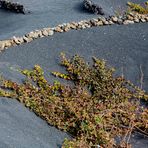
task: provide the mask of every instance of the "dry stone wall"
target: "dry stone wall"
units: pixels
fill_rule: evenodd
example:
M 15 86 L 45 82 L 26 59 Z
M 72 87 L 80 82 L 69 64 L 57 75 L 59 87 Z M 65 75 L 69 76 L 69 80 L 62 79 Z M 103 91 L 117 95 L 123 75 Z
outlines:
M 148 14 L 144 15 L 136 13 L 129 13 L 127 16 L 127 14 L 122 16 L 116 17 L 118 16 L 112 16 L 108 18 L 102 17 L 94 18 L 90 20 L 85 20 L 78 22 L 65 23 L 57 26 L 53 28 L 50 27 L 41 29 L 42 30 L 36 30 L 29 33 L 21 37 L 15 37 L 15 36 L 8 40 L 6 40 L 0 41 L 0 51 L 4 51 L 3 50 L 12 46 L 16 46 L 24 43 L 27 42 L 27 43 L 32 41 L 38 38 L 46 37 L 47 36 L 52 36 L 54 33 L 59 32 L 57 33 L 67 32 L 73 29 L 76 30 L 88 28 L 93 27 L 98 27 L 108 25 L 118 24 L 119 25 L 124 25 L 137 23 L 141 23 L 148 22 Z

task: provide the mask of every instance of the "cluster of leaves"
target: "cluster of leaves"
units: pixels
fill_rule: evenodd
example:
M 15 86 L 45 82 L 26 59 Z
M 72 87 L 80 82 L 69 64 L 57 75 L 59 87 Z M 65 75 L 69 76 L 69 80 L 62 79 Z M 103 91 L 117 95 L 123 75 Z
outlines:
M 57 81 L 52 84 L 48 83 L 44 76 L 44 72 L 39 65 L 35 65 L 34 70 L 23 70 L 22 72 L 27 78 L 23 84 L 19 84 L 15 82 L 2 78 L 0 85 L 0 96 L 14 98 L 25 104 L 26 107 L 33 111 L 39 116 L 45 120 L 50 124 L 58 128 L 71 134 L 73 139 L 71 140 L 66 139 L 63 144 L 63 148 L 87 148 L 96 146 L 105 147 L 128 147 L 130 146 L 128 142 L 130 138 L 131 133 L 136 130 L 146 134 L 148 133 L 148 109 L 140 107 L 139 102 L 140 98 L 147 100 L 148 98 L 144 91 L 134 86 L 131 82 L 127 81 L 122 77 L 114 77 L 113 75 L 115 70 L 107 66 L 105 61 L 93 57 L 93 64 L 86 63 L 84 59 L 77 55 L 73 56 L 71 59 L 67 59 L 63 53 L 62 56 L 61 65 L 65 67 L 66 74 L 55 72 L 51 73 L 55 76 L 72 82 L 71 85 L 61 83 Z M 120 143 L 116 143 L 115 137 L 121 138 Z
M 130 2 L 127 3 L 127 4 L 129 7 L 130 11 L 132 11 L 142 14 L 148 14 L 148 1 L 146 1 L 143 5 L 142 7 L 142 5 Z

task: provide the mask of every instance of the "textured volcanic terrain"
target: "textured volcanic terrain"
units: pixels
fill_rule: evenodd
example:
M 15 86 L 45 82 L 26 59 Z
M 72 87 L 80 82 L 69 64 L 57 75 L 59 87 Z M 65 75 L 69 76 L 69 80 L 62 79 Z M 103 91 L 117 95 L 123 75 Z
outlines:
M 79 54 L 89 61 L 93 55 L 94 56 L 106 59 L 110 65 L 116 67 L 117 71 L 117 75 L 122 73 L 133 82 L 138 85 L 140 84 L 140 64 L 144 75 L 144 89 L 148 91 L 148 66 L 147 68 L 148 60 L 148 33 L 147 24 L 133 24 L 135 25 L 120 26 L 116 25 L 112 26 L 107 26 L 99 28 L 92 28 L 79 31 L 71 31 L 66 33 L 60 34 L 55 34 L 54 36 L 40 39 L 34 41 L 30 43 L 8 49 L 0 55 L 0 70 L 2 74 L 7 78 L 19 81 L 23 80 L 23 76 L 18 73 L 17 70 L 19 68 L 32 68 L 36 64 L 41 65 L 45 71 L 45 74 L 49 81 L 53 82 L 53 78 L 46 75 L 51 71 L 63 70 L 58 65 L 59 60 L 58 58 L 59 54 L 63 51 L 69 55 Z M 31 140 L 32 143 L 28 143 L 25 137 L 29 138 L 26 130 L 28 130 L 28 125 L 31 132 L 36 135 L 43 131 L 38 131 L 38 123 L 49 135 L 51 129 L 46 126 L 44 127 L 45 123 L 41 121 L 21 105 L 15 101 L 9 100 L 1 100 L 2 103 L 0 105 L 4 113 L 0 113 L 0 118 L 1 124 L 0 129 L 0 133 L 3 133 L 5 131 L 5 135 L 0 137 L 0 141 L 2 141 L 10 147 L 12 141 L 16 145 L 21 145 L 20 141 L 22 141 L 29 147 L 33 143 L 36 144 L 36 139 Z M 147 148 L 148 140 L 137 136 L 132 139 L 134 144 L 134 148 Z M 48 140 L 48 138 L 43 133 L 39 142 L 44 143 L 43 148 L 50 142 L 55 144 L 52 138 Z M 62 134 L 60 135 L 55 132 L 55 136 L 59 136 L 60 139 L 62 139 L 64 135 Z M 9 122 L 9 118 L 15 122 L 12 127 Z M 20 111 L 16 109 L 14 110 L 15 103 L 19 107 Z M 20 140 L 15 139 L 20 133 L 21 132 Z M 3 138 L 9 136 L 10 140 L 3 140 Z M 13 130 L 18 128 L 18 131 L 13 132 Z M 31 119 L 33 115 L 35 121 Z M 21 111 L 24 116 L 25 117 L 21 116 Z M 21 121 L 19 123 L 15 121 L 17 120 Z M 8 128 L 5 130 L 1 127 Z M 26 119 L 26 123 L 22 121 Z M 33 135 L 29 135 L 31 139 Z M 30 126 L 34 127 L 32 130 Z M 8 113 L 7 117 L 4 116 Z M 10 135 L 13 133 L 13 136 Z M 12 116 L 11 118 L 10 112 Z M 19 146 L 16 148 L 20 148 Z M 25 124 L 30 123 L 27 125 Z
M 115 25 L 99 27 L 94 27 L 82 30 L 74 30 L 64 33 L 57 33 L 53 36 L 41 38 L 33 41 L 29 43 L 7 49 L 4 52 L 0 53 L 0 74 L 4 76 L 8 79 L 11 79 L 20 83 L 24 78 L 18 71 L 18 69 L 29 68 L 33 68 L 34 64 L 39 64 L 44 69 L 46 78 L 53 83 L 54 77 L 48 74 L 51 71 L 60 71 L 64 70 L 59 65 L 59 59 L 58 57 L 61 52 L 65 52 L 69 56 L 76 54 L 83 56 L 89 62 L 92 56 L 107 60 L 108 64 L 116 68 L 117 72 L 115 73 L 118 75 L 124 74 L 126 78 L 130 80 L 136 85 L 140 85 L 141 69 L 144 75 L 143 82 L 143 87 L 147 92 L 148 90 L 148 23 L 137 23 L 139 24 L 125 25 Z M 62 132 L 46 124 L 47 123 L 31 112 L 21 104 L 18 101 L 4 98 L 0 98 L 0 148 L 60 148 L 64 138 L 69 137 L 68 134 Z M 9 38 L 15 35 L 16 36 L 22 35 L 33 30 L 49 26 L 54 26 L 65 22 L 78 21 L 85 19 L 93 18 L 98 16 L 84 11 L 82 5 L 82 0 L 16 0 L 25 6 L 25 8 L 32 12 L 25 15 L 12 13 L 0 10 L 0 40 Z M 126 0 L 94 0 L 93 2 L 97 3 L 103 8 L 106 17 L 115 14 L 116 10 L 122 11 L 126 9 Z M 148 148 L 148 139 L 138 134 L 134 134 L 131 140 L 133 144 L 133 148 Z M 146 0 L 131 0 L 134 2 L 143 2 Z
M 63 23 L 74 21 L 78 21 L 91 18 L 93 17 L 97 17 L 97 15 L 89 13 L 83 9 L 83 0 L 32 0 L 13 0 L 13 2 L 19 2 L 19 3 L 24 5 L 25 8 L 31 12 L 25 15 L 21 14 L 17 14 L 4 11 L 5 10 L 0 10 L 0 39 L 5 39 L 9 38 L 13 36 L 20 36 L 33 30 L 38 29 L 49 26 L 54 26 Z M 106 16 L 115 14 L 116 10 L 120 12 L 121 12 L 126 9 L 126 4 L 127 0 L 93 0 L 93 2 L 99 5 L 103 8 L 104 11 Z M 143 3 L 146 0 L 133 0 L 131 1 Z

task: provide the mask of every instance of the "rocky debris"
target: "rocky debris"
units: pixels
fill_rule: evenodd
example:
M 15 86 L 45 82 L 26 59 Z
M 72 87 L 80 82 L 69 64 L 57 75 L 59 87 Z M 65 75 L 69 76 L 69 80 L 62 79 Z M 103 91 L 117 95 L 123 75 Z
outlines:
M 118 18 L 116 16 L 112 16 L 111 18 L 111 22 L 112 20 L 115 24 L 116 23 L 118 22 Z
M 92 12 L 96 14 L 104 15 L 103 9 L 99 6 L 96 4 L 95 4 L 90 0 L 85 0 L 83 1 L 84 5 L 84 8 L 90 12 Z
M 5 47 L 5 41 L 0 41 L 0 51 L 2 51 Z
M 22 44 L 24 41 L 23 37 L 16 37 L 14 35 L 12 39 L 14 42 L 15 43 L 18 45 Z
M 58 26 L 54 28 L 54 31 L 57 32 L 61 33 L 64 32 L 62 28 L 59 26 Z
M 23 5 L 16 3 L 11 2 L 6 0 L 0 0 L 0 8 L 3 9 L 18 13 L 22 13 L 25 14 L 25 9 Z
M 34 39 L 27 37 L 29 36 L 23 36 L 24 43 L 25 42 L 27 42 L 28 43 L 32 41 Z
M 22 37 L 15 37 L 15 36 L 11 39 L 10 40 L 0 41 L 0 51 L 1 51 L 6 48 L 10 48 L 8 47 L 19 45 L 25 42 L 29 43 L 30 42 L 33 40 L 47 36 L 51 36 L 56 32 L 60 33 L 67 32 L 73 29 L 76 29 L 74 30 L 89 28 L 94 26 L 96 27 L 100 26 L 116 24 L 120 25 L 124 24 L 124 25 L 136 23 L 143 22 L 148 22 L 148 15 L 139 14 L 135 13 L 131 13 L 121 16 L 111 16 L 108 18 L 102 17 L 94 18 L 90 20 L 85 20 L 78 22 L 64 23 L 57 26 L 53 28 L 47 27 L 49 28 L 44 28 L 40 30 L 36 30 L 29 33 Z
M 130 24 L 134 24 L 134 21 L 130 20 L 126 20 L 122 23 L 125 25 Z

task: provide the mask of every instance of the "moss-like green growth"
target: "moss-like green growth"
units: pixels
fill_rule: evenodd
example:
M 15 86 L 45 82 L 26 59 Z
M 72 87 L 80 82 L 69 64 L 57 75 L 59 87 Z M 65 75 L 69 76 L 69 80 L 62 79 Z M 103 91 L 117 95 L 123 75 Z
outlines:
M 142 7 L 142 5 L 130 2 L 127 3 L 128 7 L 129 5 L 129 10 L 132 11 L 142 14 L 148 14 L 148 0 L 146 3 L 145 1 L 145 5 L 144 3 Z
M 114 77 L 113 75 L 115 70 L 107 66 L 105 61 L 93 57 L 93 64 L 91 65 L 85 62 L 84 59 L 77 55 L 68 60 L 64 54 L 61 54 L 62 60 L 61 65 L 65 67 L 66 71 L 66 75 L 58 72 L 53 72 L 54 76 L 62 78 L 73 83 L 73 85 L 65 85 L 57 81 L 50 85 L 45 78 L 43 71 L 39 65 L 36 65 L 33 70 L 23 70 L 22 73 L 28 78 L 22 85 L 3 78 L 0 84 L 0 96 L 14 98 L 25 104 L 25 105 L 50 124 L 60 129 L 69 133 L 73 136 L 73 140 L 64 139 L 63 148 L 86 148 L 100 146 L 105 148 L 110 147 L 128 147 L 129 145 L 126 139 L 130 139 L 131 132 L 136 130 L 147 134 L 148 130 L 148 110 L 139 106 L 139 100 L 143 99 L 147 100 L 148 98 L 144 91 L 135 86 L 130 82 L 121 77 Z M 119 137 L 122 139 L 118 145 L 116 142 L 114 137 Z

